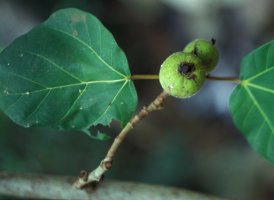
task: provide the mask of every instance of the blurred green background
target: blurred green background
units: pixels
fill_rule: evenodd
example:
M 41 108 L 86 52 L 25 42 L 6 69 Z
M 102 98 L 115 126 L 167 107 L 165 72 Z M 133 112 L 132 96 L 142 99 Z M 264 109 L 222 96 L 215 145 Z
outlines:
M 235 84 L 227 83 L 207 82 L 200 93 L 190 99 L 183 100 L 172 98 L 167 99 L 164 111 L 152 114 L 134 129 L 120 148 L 115 158 L 113 169 L 107 174 L 106 178 L 160 184 L 179 187 L 232 199 L 251 200 L 269 200 L 274 199 L 274 166 L 259 156 L 251 149 L 242 135 L 233 124 L 227 107 L 229 95 Z M 217 46 L 220 52 L 220 60 L 217 68 L 212 74 L 227 76 L 238 76 L 241 58 L 253 49 L 274 38 L 274 1 L 270 0 L 163 0 L 48 0 L 41 1 L 31 0 L 0 0 L 0 49 L 10 44 L 13 40 L 44 20 L 53 12 L 58 9 L 68 7 L 76 7 L 90 12 L 97 16 L 113 34 L 121 48 L 125 51 L 133 74 L 147 74 L 158 73 L 159 67 L 165 58 L 173 52 L 182 50 L 186 43 L 196 38 L 210 39 L 214 37 L 217 41 Z M 77 132 L 57 132 L 53 130 L 44 128 L 38 129 L 25 129 L 14 124 L 7 117 L 0 113 L 0 171 L 44 173 L 52 174 L 77 176 L 81 169 L 92 169 L 96 167 L 105 154 L 112 140 L 104 142 L 93 140 L 84 134 Z M 150 102 L 154 97 L 162 91 L 158 81 L 135 81 L 139 99 L 139 109 Z M 115 125 L 108 131 L 113 138 L 119 131 L 119 126 Z

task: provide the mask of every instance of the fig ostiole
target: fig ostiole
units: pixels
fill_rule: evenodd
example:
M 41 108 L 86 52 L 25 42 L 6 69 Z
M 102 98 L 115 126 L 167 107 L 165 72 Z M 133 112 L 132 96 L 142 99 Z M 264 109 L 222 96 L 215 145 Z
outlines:
M 170 95 L 179 98 L 187 98 L 192 96 L 198 92 L 202 86 L 205 80 L 206 76 L 205 65 L 204 67 L 200 59 L 200 58 L 193 54 L 189 53 L 180 52 L 176 52 L 169 56 L 163 63 L 160 70 L 159 77 L 160 83 L 163 89 Z

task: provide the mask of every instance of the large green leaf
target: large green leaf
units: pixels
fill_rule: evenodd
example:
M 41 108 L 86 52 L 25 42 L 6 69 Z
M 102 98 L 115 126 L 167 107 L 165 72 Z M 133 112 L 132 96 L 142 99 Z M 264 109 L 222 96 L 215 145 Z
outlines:
M 253 148 L 259 153 L 274 163 L 274 40 L 260 47 L 249 54 L 242 60 L 240 78 L 241 82 L 234 90 L 230 97 L 230 110 L 234 121 L 236 125 L 243 133 Z
M 7 48 L 0 55 L 0 109 L 15 122 L 25 127 L 38 126 L 49 126 L 64 129 L 68 129 L 85 130 L 90 127 L 99 124 L 108 125 L 114 119 L 121 121 L 123 126 L 126 124 L 135 110 L 137 102 L 137 96 L 133 83 L 129 79 L 130 73 L 126 57 L 115 41 L 110 32 L 102 25 L 100 21 L 91 14 L 75 9 L 70 8 L 57 11 L 49 17 L 49 19 L 26 34 L 17 39 Z

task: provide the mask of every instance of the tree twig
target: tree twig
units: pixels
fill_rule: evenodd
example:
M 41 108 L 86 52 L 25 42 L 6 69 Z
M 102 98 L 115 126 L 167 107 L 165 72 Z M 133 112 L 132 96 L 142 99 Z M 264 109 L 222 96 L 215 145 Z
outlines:
M 154 111 L 162 109 L 162 105 L 163 101 L 168 95 L 167 93 L 163 91 L 159 96 L 146 107 L 143 107 L 143 109 L 131 119 L 118 135 L 115 139 L 107 153 L 107 154 L 98 167 L 94 170 L 88 174 L 88 173 L 82 171 L 79 178 L 74 182 L 73 186 L 77 188 L 82 188 L 88 184 L 92 183 L 93 182 L 99 182 L 102 178 L 103 175 L 110 169 L 111 169 L 112 165 L 113 158 L 117 150 L 124 139 L 130 131 L 132 129 L 133 129 L 136 124 L 144 118 L 150 113 Z
M 28 199 L 62 199 L 64 200 L 75 199 L 110 200 L 129 200 L 127 199 L 136 200 L 167 200 L 165 199 L 173 200 L 177 200 L 181 199 L 186 200 L 225 200 L 186 190 L 168 187 L 138 183 L 114 181 L 108 181 L 104 182 L 95 190 L 80 190 L 70 186 L 75 177 L 60 176 L 27 174 L 20 174 L 0 172 L 0 195 L 3 195 L 7 197 L 14 197 Z

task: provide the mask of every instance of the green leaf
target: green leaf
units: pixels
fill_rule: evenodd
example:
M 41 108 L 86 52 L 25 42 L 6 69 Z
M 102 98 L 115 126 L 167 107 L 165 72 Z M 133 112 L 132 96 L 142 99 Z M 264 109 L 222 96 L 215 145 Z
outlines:
M 132 81 L 129 79 L 130 73 L 126 57 L 122 51 L 118 46 L 110 32 L 105 28 L 97 18 L 90 14 L 76 9 L 71 8 L 57 11 L 49 17 L 49 19 L 26 34 L 17 39 L 7 48 L 0 55 L 0 109 L 15 122 L 25 127 L 38 126 L 48 126 L 65 129 L 85 130 L 90 127 L 98 124 L 107 125 L 114 119 L 120 120 L 123 126 L 127 123 L 135 110 L 137 102 L 137 95 Z
M 260 154 L 274 163 L 274 41 L 272 41 L 258 48 L 249 54 L 242 60 L 240 76 L 241 82 L 234 90 L 230 97 L 230 105 L 229 105 L 231 114 L 236 125 L 243 133 L 253 148 Z
M 83 129 L 82 131 L 85 133 L 91 138 L 98 140 L 103 140 L 101 141 L 105 140 L 109 140 L 111 138 L 108 134 L 104 133 L 103 133 L 98 130 L 96 134 L 92 134 L 90 131 L 91 130 L 87 130 Z

